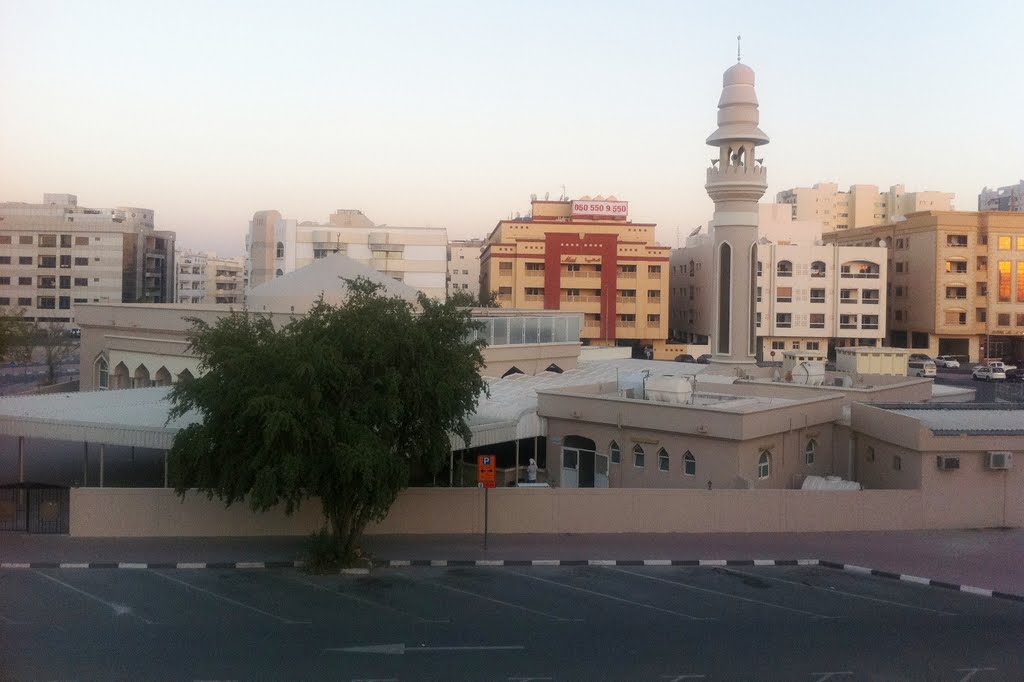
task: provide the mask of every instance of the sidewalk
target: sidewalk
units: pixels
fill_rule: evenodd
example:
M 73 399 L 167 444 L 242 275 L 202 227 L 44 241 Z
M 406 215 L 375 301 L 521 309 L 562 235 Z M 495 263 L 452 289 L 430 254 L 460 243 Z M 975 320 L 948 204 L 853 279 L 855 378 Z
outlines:
M 522 534 L 489 536 L 487 550 L 483 549 L 481 535 L 407 535 L 365 536 L 361 545 L 376 560 L 529 560 L 552 559 L 574 560 L 715 559 L 814 559 L 849 564 L 1024 595 L 1024 529 L 998 530 L 726 534 L 599 534 L 575 535 Z M 0 533 L 0 563 L 64 562 L 77 563 L 180 563 L 289 562 L 303 558 L 305 537 L 166 538 L 88 538 Z

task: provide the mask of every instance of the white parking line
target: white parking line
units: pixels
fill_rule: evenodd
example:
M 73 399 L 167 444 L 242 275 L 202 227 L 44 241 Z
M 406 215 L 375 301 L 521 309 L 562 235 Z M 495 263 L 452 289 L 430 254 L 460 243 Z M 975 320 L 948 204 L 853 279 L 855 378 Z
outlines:
M 544 617 L 560 622 L 582 622 L 582 619 L 572 619 L 541 611 L 488 596 L 464 589 L 429 581 L 415 580 L 417 583 L 471 596 L 487 601 Z
M 305 580 L 292 576 L 288 580 L 322 591 L 332 594 L 340 598 L 377 608 L 383 610 L 390 611 L 423 622 L 451 622 L 447 619 L 427 619 L 410 612 L 387 605 L 378 603 L 371 600 L 337 591 L 316 583 Z
M 980 667 L 978 668 L 967 668 L 957 669 L 957 672 L 966 672 L 966 674 L 961 678 L 959 682 L 967 682 L 973 678 L 978 672 L 985 671 L 994 671 L 997 669 L 990 667 Z
M 822 591 L 827 593 L 881 603 L 948 616 L 954 616 L 958 614 L 949 612 L 873 597 L 845 591 L 828 587 L 809 585 L 805 583 L 761 574 L 753 574 L 733 569 L 729 569 L 731 572 L 751 577 Z
M 693 590 L 717 595 L 741 601 L 758 604 L 774 608 L 819 618 L 830 619 L 838 618 L 835 616 L 830 616 L 779 605 L 772 603 L 750 598 L 744 597 L 730 593 L 697 586 L 691 584 L 657 577 L 618 568 L 609 568 L 608 570 L 624 573 L 655 581 L 678 586 Z
M 131 615 L 137 618 L 147 625 L 154 625 L 155 623 L 134 612 L 130 607 L 108 601 L 51 576 L 45 574 L 37 570 L 33 570 L 33 573 L 97 602 L 105 605 L 112 609 L 116 615 Z
M 656 611 L 696 621 L 701 621 L 718 620 L 714 618 L 699 617 L 688 614 L 630 600 L 605 593 L 571 585 L 515 571 L 510 572 L 521 577 L 553 585 L 567 589 L 589 594 L 638 607 Z M 613 568 L 608 567 L 608 570 L 618 570 Z
M 150 571 L 151 574 L 162 578 L 185 587 L 205 594 L 214 598 L 272 618 L 286 624 L 311 624 L 307 621 L 296 621 L 288 619 L 252 606 L 187 582 L 156 571 Z

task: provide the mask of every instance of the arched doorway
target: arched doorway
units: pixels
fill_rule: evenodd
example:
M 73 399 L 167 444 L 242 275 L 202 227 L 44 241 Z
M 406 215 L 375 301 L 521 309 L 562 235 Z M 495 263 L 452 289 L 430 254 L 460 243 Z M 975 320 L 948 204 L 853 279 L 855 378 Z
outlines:
M 162 365 L 155 375 L 155 386 L 169 386 L 172 382 L 172 378 L 170 372 Z
M 592 488 L 608 488 L 608 455 L 596 453 L 596 445 L 594 441 L 583 436 L 571 435 L 564 438 L 562 450 L 562 487 Z

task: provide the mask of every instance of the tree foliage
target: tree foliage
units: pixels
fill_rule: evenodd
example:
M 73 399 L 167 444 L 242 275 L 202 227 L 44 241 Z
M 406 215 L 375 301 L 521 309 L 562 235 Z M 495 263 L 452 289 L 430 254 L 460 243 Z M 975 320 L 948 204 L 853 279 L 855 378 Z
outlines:
M 481 377 L 483 341 L 471 338 L 475 326 L 467 310 L 421 297 L 419 314 L 408 301 L 384 296 L 380 286 L 363 279 L 348 282 L 348 301 L 341 307 L 318 301 L 307 314 L 276 330 L 268 317 L 238 311 L 209 324 L 194 318 L 188 337 L 190 350 L 199 358 L 200 376 L 173 387 L 171 419 L 195 410 L 202 419 L 177 433 L 170 455 L 175 487 L 180 495 L 195 487 L 230 504 L 246 499 L 254 510 L 265 510 L 283 502 L 289 514 L 306 498 L 319 498 L 343 557 L 350 558 L 358 538 L 369 521 L 382 519 L 417 466 L 435 474 L 448 463 L 451 432 L 470 440 L 468 419 L 486 385 Z
M 20 359 L 29 333 L 29 323 L 25 322 L 22 317 L 24 313 L 24 309 L 0 308 L 0 360 Z
M 31 333 L 32 342 L 40 348 L 42 353 L 42 359 L 47 369 L 47 383 L 51 385 L 57 382 L 58 374 L 64 361 L 74 353 L 79 344 L 70 335 L 64 324 L 57 322 L 49 322 L 41 324 L 36 324 Z
M 467 291 L 460 291 L 452 292 L 448 297 L 448 301 L 459 307 L 480 308 L 499 308 L 500 305 L 498 301 L 496 292 L 487 292 L 481 291 L 477 297 Z

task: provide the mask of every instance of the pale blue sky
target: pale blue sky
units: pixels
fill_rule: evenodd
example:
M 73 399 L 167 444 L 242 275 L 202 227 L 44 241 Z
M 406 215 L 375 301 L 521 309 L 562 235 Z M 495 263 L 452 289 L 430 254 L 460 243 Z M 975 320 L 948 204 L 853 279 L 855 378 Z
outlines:
M 702 142 L 713 131 L 722 71 L 735 62 L 735 35 L 743 34 L 744 61 L 757 71 L 762 127 L 773 140 L 762 152 L 769 170 L 769 201 L 781 189 L 826 181 L 888 185 L 903 181 L 909 191 L 929 189 L 956 192 L 958 208 L 973 210 L 980 187 L 1015 183 L 1024 176 L 1024 90 L 1020 81 L 1024 4 L 1017 2 L 442 2 L 193 2 L 0 0 L 0 200 L 40 201 L 45 191 L 76 193 L 85 206 L 131 205 L 155 208 L 158 228 L 177 230 L 181 245 L 240 256 L 249 217 L 255 210 L 275 208 L 292 218 L 323 220 L 336 208 L 360 208 L 377 223 L 446 226 L 451 237 L 485 236 L 498 219 L 528 208 L 530 193 L 613 194 L 630 201 L 632 219 L 658 222 L 660 241 L 675 246 L 677 226 L 684 234 L 710 217 L 712 205 L 703 190 L 704 170 L 714 152 Z

